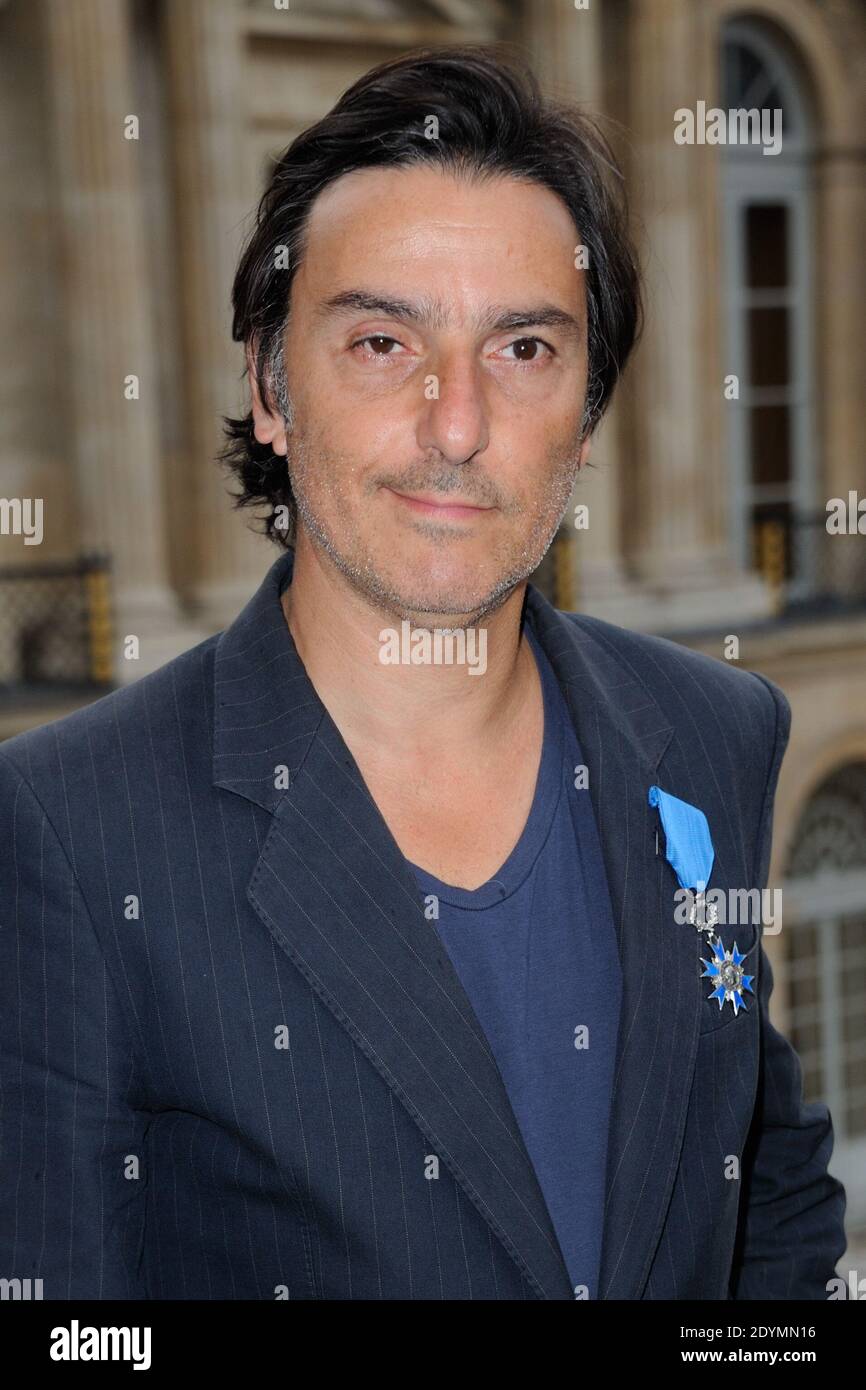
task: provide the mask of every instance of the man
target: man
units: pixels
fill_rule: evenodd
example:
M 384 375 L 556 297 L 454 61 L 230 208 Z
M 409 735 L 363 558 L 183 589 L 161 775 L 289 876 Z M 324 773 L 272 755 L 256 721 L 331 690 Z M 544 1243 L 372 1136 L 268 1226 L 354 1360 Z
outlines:
M 822 1299 L 843 1249 L 843 1189 L 827 1172 L 833 1137 L 827 1108 L 802 1104 L 799 1060 L 767 1018 L 772 979 L 756 922 L 678 922 L 677 889 L 756 890 L 767 881 L 774 791 L 789 729 L 789 706 L 771 683 L 665 641 L 555 610 L 528 580 L 550 545 L 638 327 L 638 283 L 608 150 L 586 119 L 543 102 L 530 75 L 485 49 L 410 54 L 367 75 L 277 163 L 234 286 L 235 334 L 248 350 L 251 414 L 226 423 L 241 504 L 263 502 L 280 557 L 230 628 L 144 679 L 0 749 L 3 795 L 3 1271 L 43 1281 L 44 1297 L 156 1299 Z

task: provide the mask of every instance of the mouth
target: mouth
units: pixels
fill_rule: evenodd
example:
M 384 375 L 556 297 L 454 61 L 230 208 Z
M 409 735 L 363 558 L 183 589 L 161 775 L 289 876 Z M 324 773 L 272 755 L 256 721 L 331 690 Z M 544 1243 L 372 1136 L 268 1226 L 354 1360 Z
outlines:
M 418 513 L 444 520 L 471 520 L 493 512 L 495 508 L 445 501 L 435 496 L 403 494 L 391 488 L 385 488 L 399 501 Z

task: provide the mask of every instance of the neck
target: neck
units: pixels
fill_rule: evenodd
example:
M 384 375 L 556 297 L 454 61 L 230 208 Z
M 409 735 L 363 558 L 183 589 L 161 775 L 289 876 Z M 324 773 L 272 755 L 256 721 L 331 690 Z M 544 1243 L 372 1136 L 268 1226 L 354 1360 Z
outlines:
M 473 665 L 424 662 L 420 664 L 382 663 L 382 631 L 395 632 L 402 653 L 413 648 L 407 625 L 378 608 L 299 530 L 291 584 L 283 591 L 281 603 L 294 643 L 314 688 L 349 745 L 387 756 L 398 745 L 403 766 L 433 758 L 450 763 L 479 755 L 479 748 L 508 747 L 502 741 L 525 705 L 527 693 L 538 679 L 534 659 L 519 626 L 526 584 L 519 584 L 499 607 L 484 618 L 467 640 L 466 651 L 483 674 L 470 674 Z

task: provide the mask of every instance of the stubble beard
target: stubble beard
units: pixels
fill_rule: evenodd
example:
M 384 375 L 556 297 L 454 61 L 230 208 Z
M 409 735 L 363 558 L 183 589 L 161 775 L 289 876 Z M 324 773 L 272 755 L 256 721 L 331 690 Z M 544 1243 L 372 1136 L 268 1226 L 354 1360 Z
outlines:
M 502 573 L 481 599 L 472 601 L 443 590 L 409 594 L 382 574 L 372 553 L 358 545 L 352 529 L 328 529 L 318 508 L 309 501 L 316 490 L 308 485 L 314 478 L 320 491 L 323 487 L 333 504 L 325 510 L 333 519 L 352 515 L 340 486 L 333 480 L 351 476 L 351 459 L 325 449 L 296 427 L 295 414 L 285 390 L 279 392 L 280 407 L 287 427 L 287 465 L 299 519 L 310 540 L 368 605 L 391 620 L 408 621 L 414 626 L 459 631 L 476 625 L 503 605 L 511 593 L 534 572 L 552 544 L 569 501 L 579 468 L 580 435 L 562 451 L 545 481 L 542 505 L 531 515 L 521 503 L 502 506 L 510 515 L 529 517 L 529 530 L 516 552 L 511 541 L 501 559 Z M 431 465 L 425 468 L 426 484 L 409 482 L 407 488 L 458 491 L 464 487 L 468 469 Z M 419 524 L 420 531 L 438 539 L 448 530 L 458 545 L 460 532 L 440 523 Z

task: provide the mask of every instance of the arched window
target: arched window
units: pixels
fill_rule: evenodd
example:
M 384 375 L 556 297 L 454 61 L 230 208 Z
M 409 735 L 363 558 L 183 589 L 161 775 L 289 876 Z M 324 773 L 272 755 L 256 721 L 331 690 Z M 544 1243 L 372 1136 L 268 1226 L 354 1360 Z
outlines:
M 820 1098 L 829 1105 L 836 1135 L 832 1170 L 847 1187 L 849 1234 L 856 1228 L 866 1231 L 866 761 L 846 765 L 827 778 L 810 799 L 799 821 L 789 855 L 783 895 L 784 980 L 789 1004 L 786 1032 L 803 1061 L 805 1100 Z
M 782 46 L 757 22 L 734 20 L 722 29 L 721 104 L 725 110 L 781 110 L 782 146 L 777 154 L 765 154 L 759 143 L 721 145 L 721 188 L 724 212 L 724 290 L 726 329 L 725 373 L 739 378 L 739 400 L 727 402 L 728 456 L 731 473 L 731 518 L 734 552 L 745 566 L 772 570 L 774 546 L 789 600 L 807 596 L 815 583 L 816 435 L 814 412 L 811 155 L 812 125 L 800 81 Z

